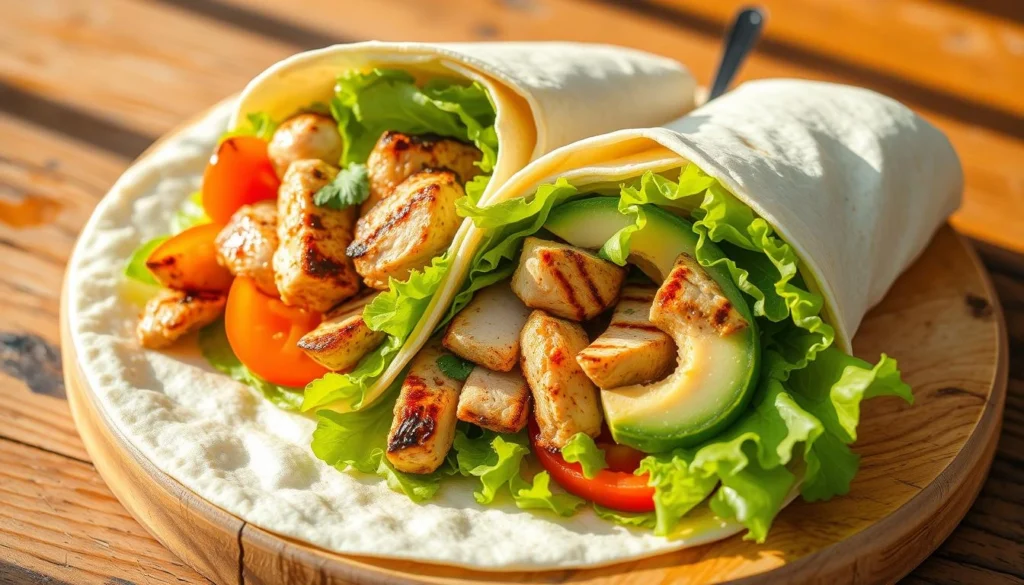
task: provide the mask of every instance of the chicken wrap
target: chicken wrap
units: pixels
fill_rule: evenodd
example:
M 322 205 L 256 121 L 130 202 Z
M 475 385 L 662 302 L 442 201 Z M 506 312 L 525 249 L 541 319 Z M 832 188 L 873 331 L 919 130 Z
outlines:
M 351 413 L 321 412 L 312 451 L 336 467 L 362 469 L 371 452 L 382 452 L 391 466 L 444 493 L 448 475 L 477 477 L 476 500 L 481 506 L 510 498 L 519 509 L 544 509 L 580 531 L 592 513 L 611 522 L 648 530 L 665 541 L 649 551 L 690 544 L 710 517 L 722 523 L 716 537 L 745 529 L 748 538 L 763 542 L 777 513 L 798 494 L 811 502 L 845 494 L 859 462 L 850 445 L 856 439 L 861 400 L 884 395 L 913 400 L 893 358 L 883 354 L 872 364 L 851 355 L 851 341 L 865 312 L 882 297 L 958 204 L 963 182 L 958 158 L 944 135 L 903 105 L 868 90 L 810 81 L 779 80 L 749 83 L 662 128 L 627 130 L 581 141 L 540 158 L 508 181 L 487 205 L 460 201 L 459 213 L 473 222 L 435 296 L 429 317 L 407 347 L 422 347 L 400 382 L 377 405 Z
M 205 327 L 199 343 L 213 365 L 255 385 L 283 407 L 353 409 L 376 399 L 401 370 L 407 355 L 400 354 L 466 230 L 456 211 L 456 200 L 482 205 L 501 184 L 535 157 L 578 139 L 616 129 L 668 121 L 691 108 L 695 82 L 678 62 L 625 48 L 564 43 L 438 44 L 370 42 L 330 47 L 297 55 L 269 68 L 249 84 L 238 99 L 195 196 L 175 218 L 172 238 L 163 235 L 140 246 L 129 265 L 128 276 L 164 287 L 145 307 L 136 335 L 143 347 L 168 348 L 189 331 Z

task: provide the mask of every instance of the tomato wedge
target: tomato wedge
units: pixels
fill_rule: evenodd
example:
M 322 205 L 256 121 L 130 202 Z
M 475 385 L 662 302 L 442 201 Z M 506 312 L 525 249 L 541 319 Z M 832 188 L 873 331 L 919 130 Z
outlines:
M 233 278 L 230 272 L 218 263 L 215 240 L 221 229 L 220 225 L 206 223 L 194 226 L 171 237 L 154 249 L 146 260 L 146 266 L 161 285 L 169 288 L 190 292 L 199 291 L 223 293 L 229 291 Z
M 267 142 L 254 136 L 238 136 L 227 139 L 220 143 L 205 169 L 202 186 L 202 204 L 206 213 L 215 223 L 226 224 L 237 210 L 244 205 L 276 198 L 280 181 L 275 172 L 267 153 Z
M 606 443 L 599 438 L 597 443 L 605 452 L 609 468 L 601 470 L 591 480 L 584 476 L 580 464 L 566 462 L 559 453 L 550 451 L 538 445 L 536 440 L 539 432 L 535 422 L 531 419 L 529 431 L 532 447 L 541 464 L 554 480 L 568 492 L 606 507 L 627 512 L 649 512 L 654 510 L 654 488 L 648 485 L 649 474 L 637 476 L 633 474 L 644 454 L 627 447 Z
M 322 315 L 286 305 L 279 299 L 266 295 L 259 290 L 251 278 L 236 277 L 229 292 L 225 312 L 225 328 L 230 346 L 241 362 L 257 375 L 274 384 L 292 387 L 302 387 L 311 381 L 324 375 L 327 370 L 307 356 L 296 345 L 298 339 L 319 325 Z

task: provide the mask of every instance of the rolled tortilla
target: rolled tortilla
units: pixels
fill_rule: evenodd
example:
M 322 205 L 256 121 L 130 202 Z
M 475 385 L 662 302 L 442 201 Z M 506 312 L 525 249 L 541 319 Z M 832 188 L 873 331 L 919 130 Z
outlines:
M 583 190 L 641 176 L 645 171 L 664 172 L 692 163 L 723 185 L 766 221 L 797 251 L 806 282 L 825 298 L 825 320 L 835 327 L 839 348 L 851 352 L 851 340 L 867 310 L 881 300 L 898 275 L 921 253 L 938 227 L 958 207 L 964 183 L 959 159 L 943 133 L 900 103 L 869 90 L 819 82 L 791 80 L 768 80 L 748 83 L 662 128 L 625 130 L 585 140 L 553 152 L 528 166 L 502 186 L 489 203 L 530 195 L 537 186 L 562 177 Z M 435 297 L 424 331 L 441 320 L 465 276 L 484 231 L 475 228 L 467 234 L 451 272 Z M 410 339 L 409 347 L 424 340 Z
M 489 92 L 496 110 L 495 127 L 499 143 L 498 158 L 490 181 L 479 202 L 485 205 L 502 184 L 536 157 L 580 139 L 624 128 L 661 124 L 683 114 L 693 108 L 696 82 L 681 63 L 637 50 L 614 46 L 557 42 L 521 43 L 439 43 L 371 42 L 334 46 L 298 54 L 273 66 L 255 78 L 243 91 L 228 126 L 236 127 L 250 114 L 262 112 L 279 121 L 316 102 L 330 103 L 338 75 L 347 71 L 397 67 L 423 80 L 438 76 L 461 78 L 481 83 Z M 370 387 L 364 391 L 363 403 L 372 402 L 386 390 L 419 348 L 407 352 L 404 348 Z M 457 250 L 470 225 L 466 222 L 454 237 L 450 250 Z M 340 412 L 352 408 L 348 400 L 323 406 Z M 409 338 L 420 338 L 424 328 L 417 326 Z
M 422 43 L 373 41 L 360 43 L 337 45 L 295 55 L 272 66 L 250 82 L 241 95 L 229 125 L 234 128 L 250 113 L 265 112 L 273 119 L 284 119 L 314 102 L 330 103 L 338 74 L 353 70 L 367 71 L 376 68 L 400 68 L 422 79 L 439 76 L 462 78 L 483 84 L 494 101 L 500 152 L 485 199 L 509 177 L 532 160 L 559 147 L 584 138 L 626 128 L 662 124 L 693 109 L 696 82 L 683 65 L 671 59 L 618 46 L 560 42 L 513 43 Z

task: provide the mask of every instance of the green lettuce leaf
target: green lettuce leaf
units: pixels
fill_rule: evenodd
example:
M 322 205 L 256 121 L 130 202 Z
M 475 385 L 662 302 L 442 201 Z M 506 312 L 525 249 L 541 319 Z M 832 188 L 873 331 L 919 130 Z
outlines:
M 176 234 L 181 232 L 196 225 L 207 223 L 211 221 L 202 206 L 202 195 L 201 191 L 195 191 L 187 198 L 180 209 L 172 216 L 171 225 L 171 233 Z
M 434 259 L 431 265 L 420 271 L 413 271 L 404 283 L 391 279 L 388 290 L 381 293 L 364 308 L 364 320 L 370 329 L 387 333 L 388 337 L 381 345 L 361 359 L 354 370 L 347 373 L 329 373 L 306 386 L 302 410 L 307 411 L 339 401 L 355 409 L 362 408 L 366 391 L 394 360 L 406 340 L 422 317 L 433 295 L 450 266 L 450 257 L 446 254 Z
M 127 277 L 143 284 L 157 286 L 157 282 L 145 264 L 146 261 L 155 248 L 168 239 L 170 236 L 160 236 L 142 243 L 133 252 L 125 268 L 124 272 Z M 202 207 L 201 192 L 197 191 L 189 196 L 171 218 L 171 234 L 175 235 L 193 226 L 210 221 Z
M 628 527 L 643 528 L 654 530 L 656 526 L 656 516 L 653 512 L 643 513 L 637 513 L 625 512 L 604 507 L 594 503 L 593 508 L 597 516 L 607 521 Z
M 571 463 L 580 463 L 584 477 L 592 479 L 596 476 L 597 472 L 608 467 L 605 458 L 605 453 L 597 446 L 592 438 L 583 433 L 577 433 L 561 448 L 561 455 L 565 461 Z
M 280 386 L 262 379 L 242 364 L 233 351 L 228 341 L 223 320 L 218 320 L 200 330 L 198 338 L 199 349 L 208 363 L 218 370 L 235 380 L 256 389 L 269 401 L 284 410 L 297 411 L 302 403 L 302 389 Z
M 911 389 L 901 381 L 896 362 L 884 354 L 874 366 L 834 348 L 835 332 L 820 316 L 825 301 L 805 284 L 795 250 L 776 235 L 770 225 L 710 177 L 691 164 L 683 169 L 676 180 L 650 173 L 621 187 L 619 210 L 635 220 L 604 243 L 600 254 L 611 261 L 625 265 L 632 235 L 645 226 L 645 205 L 659 205 L 691 217 L 698 240 L 695 257 L 704 266 L 722 265 L 749 300 L 761 333 L 763 362 L 756 392 L 743 416 L 721 434 L 689 449 L 645 457 L 637 473 L 648 473 L 655 492 L 655 533 L 668 536 L 687 512 L 706 501 L 717 515 L 737 520 L 748 528 L 747 538 L 763 541 L 775 516 L 797 484 L 804 499 L 817 500 L 847 493 L 859 461 L 849 446 L 855 439 L 861 400 L 878 396 L 895 396 L 912 401 Z M 534 196 L 485 207 L 466 200 L 459 202 L 460 213 L 491 231 L 474 258 L 469 274 L 449 318 L 470 300 L 475 291 L 510 274 L 523 238 L 540 230 L 553 206 L 581 194 L 562 179 L 555 184 L 541 186 Z M 725 256 L 711 254 L 707 241 L 715 242 Z
M 312 435 L 311 449 L 318 458 L 341 471 L 353 470 L 382 477 L 390 489 L 404 494 L 414 501 L 421 502 L 432 498 L 439 489 L 442 478 L 452 472 L 448 464 L 431 474 L 406 474 L 395 469 L 384 455 L 388 436 L 393 417 L 392 412 L 401 382 L 396 382 L 381 400 L 362 410 L 345 413 L 323 410 L 317 412 L 317 426 Z
M 150 255 L 157 247 L 168 239 L 168 236 L 161 236 L 147 241 L 134 250 L 125 267 L 124 272 L 125 276 L 140 283 L 155 286 L 159 285 L 152 273 L 146 265 L 146 261 Z
M 513 435 L 503 435 L 468 425 L 457 429 L 453 449 L 456 454 L 456 463 L 459 473 L 465 476 L 474 476 L 480 478 L 481 488 L 473 494 L 479 504 L 491 504 L 502 487 L 519 477 L 521 462 L 529 452 L 524 432 Z
M 364 163 L 382 133 L 389 130 L 415 134 L 434 134 L 473 143 L 484 154 L 478 165 L 483 173 L 491 173 L 497 159 L 498 141 L 494 124 L 496 115 L 494 106 L 485 88 L 478 83 L 466 84 L 449 80 L 435 79 L 421 87 L 417 86 L 413 77 L 405 71 L 390 69 L 376 69 L 367 73 L 354 71 L 343 74 L 337 80 L 335 96 L 330 104 L 332 115 L 338 122 L 339 130 L 344 140 L 343 164 Z
M 553 492 L 550 485 L 551 479 L 548 472 L 544 471 L 535 475 L 531 483 L 526 482 L 518 475 L 514 476 L 511 482 L 515 504 L 521 509 L 535 509 L 551 511 L 560 516 L 567 517 L 574 515 L 579 507 L 585 504 L 585 500 L 574 495 L 562 492 Z
M 476 291 L 509 277 L 515 269 L 522 242 L 525 238 L 538 232 L 546 221 L 552 208 L 579 195 L 579 191 L 562 178 L 554 184 L 541 186 L 534 197 L 514 199 L 486 207 L 481 207 L 467 198 L 455 201 L 459 214 L 472 220 L 477 227 L 490 230 L 481 243 L 464 282 L 439 326 L 444 325 L 471 300 Z
M 655 534 L 664 536 L 670 534 L 683 516 L 703 501 L 710 495 L 718 481 L 716 477 L 699 468 L 692 469 L 693 452 L 681 449 L 672 453 L 648 456 L 641 461 L 636 474 L 650 473 L 649 484 L 655 488 Z
M 277 128 L 278 124 L 267 114 L 262 112 L 248 114 L 246 120 L 242 125 L 235 129 L 227 131 L 219 137 L 221 142 L 229 138 L 240 136 L 254 136 L 269 142 Z
M 370 191 L 367 168 L 365 164 L 355 163 L 350 163 L 347 167 L 340 170 L 333 181 L 322 187 L 314 194 L 314 205 L 339 210 L 362 203 L 369 197 Z

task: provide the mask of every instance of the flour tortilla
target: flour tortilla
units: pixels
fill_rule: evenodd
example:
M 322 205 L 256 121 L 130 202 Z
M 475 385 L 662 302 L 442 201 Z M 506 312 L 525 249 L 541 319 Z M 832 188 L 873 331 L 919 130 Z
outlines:
M 480 201 L 485 204 L 505 181 L 535 158 L 577 140 L 624 128 L 660 125 L 693 109 L 697 82 L 677 61 L 632 49 L 607 45 L 555 42 L 507 43 L 448 43 L 370 42 L 339 45 L 302 53 L 274 65 L 255 78 L 242 93 L 229 123 L 234 128 L 249 114 L 263 112 L 280 121 L 315 102 L 330 103 L 336 79 L 342 72 L 378 68 L 400 68 L 421 79 L 441 76 L 477 81 L 489 90 L 496 109 L 496 127 L 500 148 L 492 178 Z M 370 403 L 386 390 L 419 348 L 401 351 L 383 375 L 365 392 L 365 402 Z M 456 234 L 450 250 L 457 250 L 468 229 L 468 223 Z M 347 402 L 324 407 L 344 411 L 351 407 Z M 416 329 L 412 336 L 418 338 L 423 331 Z
M 801 261 L 804 279 L 826 299 L 825 319 L 836 328 L 838 346 L 850 353 L 853 337 L 866 311 L 881 300 L 898 275 L 922 252 L 936 230 L 959 205 L 963 184 L 960 162 L 948 139 L 935 127 L 898 102 L 869 90 L 827 83 L 796 80 L 767 80 L 748 83 L 662 128 L 625 130 L 585 140 L 555 151 L 520 171 L 496 192 L 490 203 L 531 195 L 538 185 L 563 177 L 581 188 L 612 184 L 644 174 L 678 169 L 690 161 L 713 177 L 773 226 L 778 234 L 794 247 Z M 422 323 L 425 333 L 440 320 L 458 289 L 484 233 L 474 228 L 465 237 L 455 265 L 432 302 L 431 316 Z M 418 347 L 427 337 L 411 339 L 407 347 Z
M 480 483 L 471 477 L 447 480 L 435 500 L 419 505 L 388 489 L 380 478 L 340 472 L 316 458 L 309 448 L 314 419 L 278 409 L 252 389 L 212 369 L 199 353 L 193 336 L 169 351 L 145 351 L 134 340 L 134 329 L 140 309 L 138 285 L 122 277 L 125 261 L 140 243 L 164 233 L 175 212 L 199 184 L 207 158 L 227 125 L 235 104 L 226 104 L 174 137 L 126 171 L 97 208 L 82 233 L 68 266 L 65 309 L 71 341 L 84 375 L 106 419 L 156 467 L 204 499 L 258 527 L 335 552 L 453 565 L 488 571 L 557 569 L 600 566 L 717 540 L 739 532 L 743 527 L 715 518 L 705 506 L 683 523 L 676 540 L 668 541 L 643 530 L 626 529 L 599 519 L 588 509 L 570 519 L 520 510 L 506 497 L 493 506 L 478 506 L 471 493 Z

